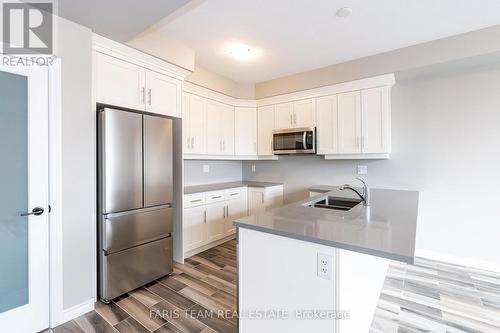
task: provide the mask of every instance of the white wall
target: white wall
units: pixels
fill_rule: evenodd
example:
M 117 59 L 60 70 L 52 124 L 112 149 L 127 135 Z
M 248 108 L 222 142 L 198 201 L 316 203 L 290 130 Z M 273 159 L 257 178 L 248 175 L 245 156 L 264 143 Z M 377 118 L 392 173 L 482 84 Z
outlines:
M 57 54 L 61 58 L 62 114 L 61 152 L 62 156 L 62 173 L 60 178 L 62 186 L 62 206 L 53 209 L 59 209 L 62 215 L 63 267 L 63 308 L 67 309 L 86 301 L 94 297 L 93 283 L 96 278 L 93 273 L 93 264 L 95 259 L 93 234 L 95 230 L 95 168 L 95 115 L 92 110 L 92 59 L 91 55 L 92 45 L 92 37 L 90 29 L 60 18 L 57 33 L 58 37 Z
M 393 152 L 390 160 L 372 161 L 325 161 L 319 157 L 297 156 L 283 157 L 278 161 L 243 161 L 243 176 L 244 180 L 285 181 L 285 200 L 289 202 L 305 197 L 309 186 L 321 184 L 340 184 L 354 181 L 356 164 L 367 164 L 369 173 L 366 178 L 372 187 L 415 189 L 421 191 L 418 223 L 417 248 L 456 258 L 468 263 L 479 261 L 500 267 L 500 224 L 496 208 L 500 199 L 500 153 L 500 64 L 448 72 L 398 80 L 392 91 L 392 136 Z M 251 172 L 251 164 L 256 164 L 256 173 Z
M 221 161 L 199 160 L 184 160 L 184 185 L 186 186 L 204 184 L 237 181 L 242 181 L 242 161 Z M 203 173 L 203 165 L 208 165 L 210 171 L 207 173 Z

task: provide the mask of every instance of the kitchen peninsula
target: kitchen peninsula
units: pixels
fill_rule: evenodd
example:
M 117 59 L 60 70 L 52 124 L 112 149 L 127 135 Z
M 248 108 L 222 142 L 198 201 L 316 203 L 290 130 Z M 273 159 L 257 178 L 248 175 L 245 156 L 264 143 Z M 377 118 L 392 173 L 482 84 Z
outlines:
M 312 192 L 328 192 L 266 212 L 239 219 L 234 222 L 238 230 L 239 309 L 240 313 L 239 332 L 326 332 L 351 333 L 368 331 L 390 260 L 414 263 L 418 202 L 419 192 L 381 189 L 370 189 L 371 205 L 366 207 L 360 200 L 355 201 L 349 193 L 333 188 L 311 188 Z M 252 315 L 275 311 L 286 317 L 269 320 L 252 320 Z M 327 205 L 333 201 L 343 206 Z

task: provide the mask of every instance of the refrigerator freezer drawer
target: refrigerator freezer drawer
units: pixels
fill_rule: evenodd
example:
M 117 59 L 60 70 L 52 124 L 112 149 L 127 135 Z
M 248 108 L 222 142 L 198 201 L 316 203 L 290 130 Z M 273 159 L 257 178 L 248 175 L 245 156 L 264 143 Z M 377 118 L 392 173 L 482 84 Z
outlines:
M 162 239 L 119 252 L 108 255 L 102 254 L 102 264 L 100 298 L 106 301 L 110 300 L 172 272 L 173 268 L 172 237 Z
M 110 253 L 122 250 L 128 248 L 150 241 L 167 236 L 172 232 L 172 209 L 170 205 L 161 206 L 121 213 L 105 215 L 102 220 L 104 224 L 102 230 L 103 234 L 102 241 L 103 239 L 102 249 Z

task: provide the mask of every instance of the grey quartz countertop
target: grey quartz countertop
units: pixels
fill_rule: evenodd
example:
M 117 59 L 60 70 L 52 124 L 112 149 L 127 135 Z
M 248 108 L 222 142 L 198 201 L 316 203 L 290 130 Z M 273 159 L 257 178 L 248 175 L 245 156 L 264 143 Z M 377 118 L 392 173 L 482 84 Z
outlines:
M 338 196 L 339 191 L 335 191 L 335 187 L 331 187 L 332 191 L 326 192 L 317 196 L 234 221 L 235 225 L 240 228 L 245 228 L 300 240 L 312 242 L 333 247 L 410 263 L 414 263 L 418 206 L 419 192 L 413 191 L 378 189 L 370 189 L 371 204 L 368 208 L 361 203 L 347 211 L 334 210 L 325 208 L 318 208 L 305 206 L 308 202 L 315 201 L 330 195 Z
M 283 185 L 283 183 L 269 182 L 245 181 L 237 181 L 233 182 L 215 183 L 202 185 L 186 186 L 184 188 L 184 194 L 188 194 L 204 192 L 219 190 L 232 188 L 249 186 L 252 187 L 270 187 L 279 185 Z

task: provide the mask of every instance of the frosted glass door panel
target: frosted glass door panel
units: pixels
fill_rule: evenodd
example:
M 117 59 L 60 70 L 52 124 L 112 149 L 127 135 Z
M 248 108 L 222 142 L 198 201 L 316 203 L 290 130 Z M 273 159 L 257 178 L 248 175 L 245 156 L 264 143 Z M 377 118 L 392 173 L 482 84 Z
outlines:
M 29 303 L 28 272 L 28 217 L 21 217 L 19 213 L 28 212 L 28 187 L 27 98 L 27 77 L 4 72 L 0 72 L 0 154 L 1 158 L 0 171 L 0 313 Z

